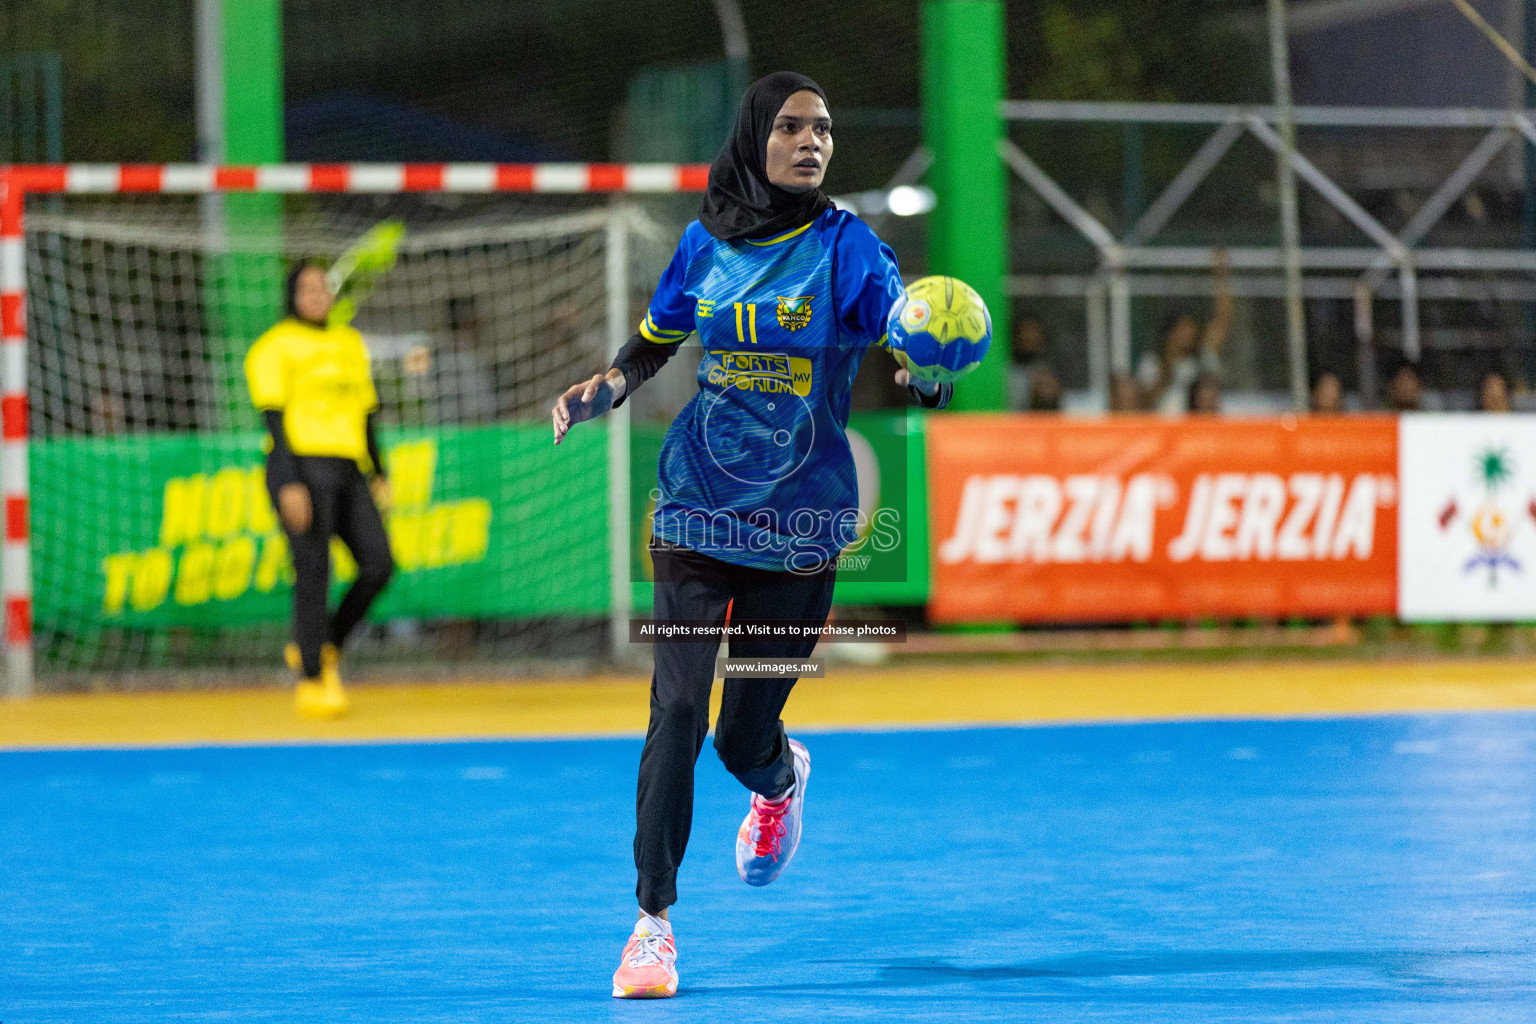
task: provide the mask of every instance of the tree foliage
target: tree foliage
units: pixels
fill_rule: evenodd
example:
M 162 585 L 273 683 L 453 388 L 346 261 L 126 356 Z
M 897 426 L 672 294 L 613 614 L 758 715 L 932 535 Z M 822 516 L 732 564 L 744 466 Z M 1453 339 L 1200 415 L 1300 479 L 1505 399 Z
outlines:
M 632 75 L 648 65 L 720 59 L 723 43 L 712 0 L 516 0 L 506 3 L 465 0 L 288 0 L 284 5 L 285 88 L 291 101 L 340 89 L 361 89 L 510 134 L 530 135 L 577 158 L 601 159 L 609 155 L 614 121 Z M 1263 53 L 1231 25 L 1230 11 L 1255 7 L 1255 0 L 1008 0 L 1009 94 L 1035 98 L 1235 101 L 1263 98 Z M 195 153 L 193 0 L 8 0 L 0 25 L 0 52 L 59 51 L 64 64 L 67 159 L 155 161 L 190 158 Z M 916 108 L 921 75 L 920 0 L 803 0 L 789 8 L 777 0 L 742 0 L 757 73 L 794 67 L 819 79 L 839 106 L 865 108 Z
M 125 3 L 108 0 L 8 0 L 0 17 L 0 54 L 56 52 L 62 54 L 64 156 L 71 161 L 165 161 L 190 159 L 195 151 L 196 130 L 192 104 L 192 3 L 169 3 L 147 0 Z
M 1124 101 L 1244 102 L 1263 99 L 1267 75 L 1262 41 L 1240 27 L 1233 15 L 1254 4 L 1205 0 L 1153 0 L 1139 3 L 1116 0 L 1046 0 L 1039 4 L 1013 4 L 1010 25 L 1014 67 L 1022 66 L 1026 72 L 1013 83 L 1032 99 Z

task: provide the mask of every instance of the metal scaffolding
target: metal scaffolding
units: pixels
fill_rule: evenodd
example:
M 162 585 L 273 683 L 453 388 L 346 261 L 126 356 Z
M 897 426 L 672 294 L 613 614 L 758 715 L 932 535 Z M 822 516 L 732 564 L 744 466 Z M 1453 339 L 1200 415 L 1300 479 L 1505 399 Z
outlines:
M 1287 155 L 1294 173 L 1373 244 L 1360 247 L 1302 247 L 1303 293 L 1308 298 L 1352 298 L 1363 372 L 1372 346 L 1372 301 L 1379 296 L 1401 302 L 1403 353 L 1412 360 L 1420 357 L 1419 304 L 1424 299 L 1489 299 L 1531 301 L 1536 298 L 1536 253 L 1530 250 L 1420 247 L 1431 230 L 1505 148 L 1520 137 L 1536 145 L 1534 114 L 1519 110 L 1296 107 L 1293 120 L 1298 127 L 1418 129 L 1485 129 L 1485 135 L 1397 233 L 1391 232 L 1299 150 Z M 1275 126 L 1279 115 L 1275 107 L 1184 104 L 1009 101 L 1001 108 L 1005 120 L 1024 122 L 1214 125 L 1216 129 L 1122 238 L 1118 238 L 1041 169 L 1016 143 L 1006 139 L 1000 145 L 1002 159 L 1041 199 L 1097 249 L 1099 265 L 1091 275 L 1010 275 L 1008 293 L 1018 297 L 1081 296 L 1086 300 L 1090 386 L 1101 395 L 1107 394 L 1110 374 L 1131 369 L 1131 296 L 1209 295 L 1209 281 L 1166 272 L 1214 269 L 1218 247 L 1158 245 L 1154 240 L 1239 138 L 1249 134 L 1283 159 L 1287 153 Z M 1235 295 L 1283 297 L 1284 254 L 1280 245 L 1225 248 L 1231 269 L 1266 275 L 1233 281 Z M 1526 275 L 1528 279 L 1472 281 L 1450 275 L 1468 272 Z

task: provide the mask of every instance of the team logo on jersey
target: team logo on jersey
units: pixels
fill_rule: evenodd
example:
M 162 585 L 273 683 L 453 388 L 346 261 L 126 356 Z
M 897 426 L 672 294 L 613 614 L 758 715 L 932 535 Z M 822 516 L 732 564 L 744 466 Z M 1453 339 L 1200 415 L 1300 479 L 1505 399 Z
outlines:
M 777 318 L 779 325 L 792 332 L 806 327 L 811 321 L 813 310 L 810 303 L 815 296 L 786 297 L 778 295 Z
M 734 388 L 770 394 L 784 394 L 809 395 L 812 381 L 812 361 L 807 358 L 788 356 L 782 354 L 739 351 L 715 351 L 710 354 L 719 358 L 719 362 L 708 371 L 708 382 L 726 388 Z

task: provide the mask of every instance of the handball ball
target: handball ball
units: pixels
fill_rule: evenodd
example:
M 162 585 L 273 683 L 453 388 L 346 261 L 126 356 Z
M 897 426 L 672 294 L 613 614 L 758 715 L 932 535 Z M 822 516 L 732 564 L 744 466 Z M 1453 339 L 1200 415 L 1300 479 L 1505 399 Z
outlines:
M 911 283 L 897 300 L 888 314 L 887 342 L 895 358 L 914 378 L 930 382 L 954 382 L 967 375 L 982 361 L 991 343 L 992 321 L 984 301 L 974 289 L 958 279 L 944 276 L 930 276 Z

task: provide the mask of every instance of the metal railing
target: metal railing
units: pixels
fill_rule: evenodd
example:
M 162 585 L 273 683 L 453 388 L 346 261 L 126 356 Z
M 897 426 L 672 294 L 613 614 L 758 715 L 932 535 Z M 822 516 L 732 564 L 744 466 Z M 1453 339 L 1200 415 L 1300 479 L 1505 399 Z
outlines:
M 1370 247 L 1302 246 L 1301 260 L 1304 271 L 1352 271 L 1351 276 L 1307 277 L 1302 290 L 1310 298 L 1352 298 L 1363 367 L 1372 336 L 1371 302 L 1378 296 L 1401 302 L 1403 355 L 1416 360 L 1420 354 L 1419 303 L 1425 299 L 1488 299 L 1529 302 L 1536 292 L 1533 281 L 1470 281 L 1450 275 L 1469 272 L 1536 275 L 1536 252 L 1524 249 L 1420 247 L 1430 232 L 1500 154 L 1521 137 L 1536 146 L 1535 112 L 1517 110 L 1320 107 L 1295 107 L 1295 124 L 1304 127 L 1376 129 L 1483 129 L 1486 133 L 1398 232 L 1391 231 L 1298 149 L 1288 159 L 1297 176 L 1371 243 Z M 1017 122 L 1210 125 L 1217 127 L 1123 237 L 1117 237 L 1010 139 L 1000 143 L 1001 156 L 1014 173 L 1097 250 L 1100 266 L 1088 275 L 1012 275 L 1008 282 L 1010 294 L 1026 297 L 1080 294 L 1087 303 L 1090 385 L 1105 394 L 1111 373 L 1131 369 L 1131 296 L 1208 294 L 1209 284 L 1146 271 L 1214 269 L 1219 247 L 1159 245 L 1156 237 L 1239 139 L 1249 135 L 1278 155 L 1282 150 L 1274 107 L 1200 104 L 1009 101 L 1002 103 L 1003 118 Z M 1279 245 L 1225 249 L 1232 270 L 1278 275 L 1284 263 Z M 1280 295 L 1275 281 L 1236 283 L 1235 294 Z

